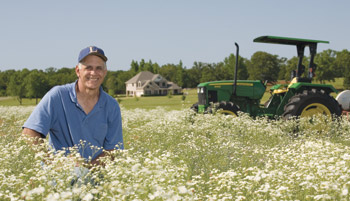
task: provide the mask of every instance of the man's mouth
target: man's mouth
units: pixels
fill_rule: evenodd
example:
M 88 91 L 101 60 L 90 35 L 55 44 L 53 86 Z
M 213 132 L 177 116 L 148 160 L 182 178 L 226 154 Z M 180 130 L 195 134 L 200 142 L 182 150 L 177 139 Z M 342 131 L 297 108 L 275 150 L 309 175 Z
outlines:
M 96 81 L 100 78 L 90 78 L 88 79 L 92 81 Z

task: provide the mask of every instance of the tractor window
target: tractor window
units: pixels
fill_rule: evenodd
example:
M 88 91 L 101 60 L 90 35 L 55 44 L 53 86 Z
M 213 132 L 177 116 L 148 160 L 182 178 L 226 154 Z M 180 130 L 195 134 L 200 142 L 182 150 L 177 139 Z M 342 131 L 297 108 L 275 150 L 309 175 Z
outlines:
M 212 103 L 218 102 L 217 93 L 217 91 L 213 91 L 209 90 L 208 93 L 208 101 L 210 102 L 214 102 Z

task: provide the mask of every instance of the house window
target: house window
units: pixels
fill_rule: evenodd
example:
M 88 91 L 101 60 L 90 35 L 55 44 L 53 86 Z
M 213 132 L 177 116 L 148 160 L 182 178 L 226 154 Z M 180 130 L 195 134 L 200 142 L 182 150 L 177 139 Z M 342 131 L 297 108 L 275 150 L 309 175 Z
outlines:
M 138 87 L 141 87 L 141 81 L 138 82 Z
M 134 87 L 134 83 L 132 83 L 132 87 Z
M 162 86 L 165 87 L 165 83 L 163 81 Z

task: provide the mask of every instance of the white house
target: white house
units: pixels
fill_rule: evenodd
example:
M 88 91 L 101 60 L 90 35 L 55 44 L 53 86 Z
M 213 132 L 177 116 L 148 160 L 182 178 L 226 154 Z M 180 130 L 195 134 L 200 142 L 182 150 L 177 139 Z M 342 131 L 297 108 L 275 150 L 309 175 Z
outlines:
M 148 71 L 142 71 L 126 82 L 126 95 L 129 96 L 133 96 L 154 95 L 166 95 L 170 92 L 173 94 L 179 94 L 182 92 L 182 88 L 180 87 L 176 84 L 168 81 L 160 75 L 158 74 L 154 74 Z

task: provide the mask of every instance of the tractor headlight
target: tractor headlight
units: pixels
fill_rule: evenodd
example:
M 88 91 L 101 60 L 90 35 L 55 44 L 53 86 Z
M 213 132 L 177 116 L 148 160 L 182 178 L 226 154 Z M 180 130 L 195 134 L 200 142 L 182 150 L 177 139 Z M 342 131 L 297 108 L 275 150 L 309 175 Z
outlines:
M 203 87 L 199 87 L 198 89 L 197 87 L 197 93 L 204 93 L 204 88 Z

